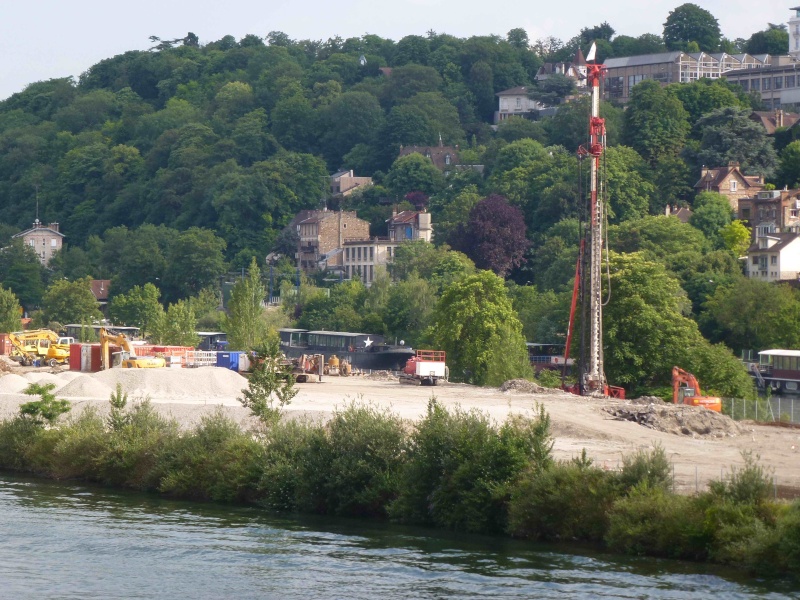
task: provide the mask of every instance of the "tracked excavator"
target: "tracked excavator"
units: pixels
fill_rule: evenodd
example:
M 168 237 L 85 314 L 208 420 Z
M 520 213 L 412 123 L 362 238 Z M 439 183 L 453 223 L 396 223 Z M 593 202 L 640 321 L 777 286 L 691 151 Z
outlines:
M 694 375 L 676 366 L 672 370 L 673 404 L 683 404 L 703 407 L 718 412 L 722 411 L 721 397 L 703 396 L 699 383 Z
M 104 328 L 100 328 L 101 358 L 101 368 L 104 370 L 110 368 L 159 368 L 167 366 L 164 358 L 158 357 L 142 357 L 136 356 L 134 349 L 129 340 L 124 334 L 115 334 L 108 331 Z M 116 344 L 122 349 L 120 352 L 110 353 L 110 344 Z

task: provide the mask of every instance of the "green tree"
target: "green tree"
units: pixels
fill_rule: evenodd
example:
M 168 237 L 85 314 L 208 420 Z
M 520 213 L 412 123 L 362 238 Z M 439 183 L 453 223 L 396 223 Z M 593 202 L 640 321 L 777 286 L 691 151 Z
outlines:
M 261 421 L 262 425 L 267 427 L 275 424 L 280 418 L 282 408 L 291 402 L 299 391 L 294 387 L 295 379 L 291 373 L 281 361 L 282 355 L 279 342 L 276 335 L 267 337 L 262 345 L 257 348 L 255 358 L 247 389 L 243 390 L 239 401 L 245 408 L 249 408 L 252 415 L 256 417 Z
M 633 148 L 653 166 L 663 158 L 677 155 L 683 148 L 690 130 L 688 115 L 681 101 L 668 92 L 655 80 L 645 80 L 632 88 L 628 105 L 625 115 L 625 143 Z
M 444 178 L 442 174 L 429 159 L 416 152 L 397 159 L 386 176 L 385 183 L 389 188 L 395 198 L 401 198 L 407 193 L 413 191 L 420 191 L 428 195 L 434 194 L 444 186 Z
M 390 335 L 404 341 L 410 346 L 418 346 L 422 341 L 423 333 L 430 324 L 432 313 L 437 300 L 436 289 L 432 284 L 413 273 L 407 279 L 397 282 L 390 288 L 383 317 Z
M 522 325 L 516 315 L 501 278 L 489 271 L 482 271 L 454 283 L 445 290 L 435 308 L 430 336 L 435 346 L 446 351 L 452 379 L 482 385 L 499 386 L 504 380 L 532 376 L 522 331 Z
M 800 140 L 795 140 L 787 145 L 780 154 L 780 159 L 777 174 L 778 185 L 783 186 L 787 186 L 792 189 L 797 187 L 800 182 Z
M 701 192 L 696 196 L 693 206 L 693 213 L 690 219 L 690 224 L 702 231 L 705 235 L 715 246 L 719 247 L 723 245 L 720 233 L 722 229 L 730 224 L 733 217 L 733 211 L 727 198 L 717 192 Z
M 21 322 L 20 318 L 23 313 L 18 300 L 13 292 L 0 286 L 0 331 L 5 333 L 17 331 L 21 330 Z
M 205 288 L 218 286 L 219 278 L 225 271 L 224 251 L 227 243 L 208 229 L 193 227 L 180 233 L 170 245 L 167 257 L 167 265 L 164 275 L 165 301 L 171 301 L 196 295 Z
M 725 248 L 731 252 L 736 259 L 744 256 L 750 245 L 751 239 L 751 229 L 747 227 L 739 220 L 735 220 L 722 228 L 719 233 Z
M 64 399 L 57 399 L 52 392 L 56 386 L 52 383 L 40 384 L 32 383 L 23 391 L 27 395 L 39 395 L 41 399 L 25 403 L 20 406 L 20 413 L 25 417 L 29 418 L 38 425 L 42 426 L 46 423 L 51 427 L 55 425 L 61 415 L 67 412 L 71 409 L 71 405 L 69 401 Z
M 151 334 L 159 331 L 162 326 L 164 316 L 164 309 L 159 301 L 160 291 L 152 284 L 148 283 L 143 286 L 134 286 L 129 292 L 115 296 L 109 303 L 109 315 L 114 323 L 129 326 L 139 327 L 142 336 L 146 338 Z
M 539 84 L 530 90 L 530 97 L 536 101 L 547 106 L 552 106 L 560 104 L 566 97 L 574 93 L 576 86 L 574 80 L 559 73 L 554 73 L 549 75 L 546 79 L 538 83 Z
M 185 300 L 180 300 L 175 303 L 170 304 L 154 333 L 154 337 L 160 344 L 193 347 L 199 345 L 200 339 L 196 332 L 197 326 L 197 319 L 190 303 Z
M 14 293 L 25 308 L 31 310 L 40 303 L 44 290 L 43 278 L 44 270 L 35 252 L 30 246 L 24 245 L 21 238 L 15 238 L 0 254 L 0 283 Z
M 749 118 L 750 110 L 734 107 L 727 107 L 712 111 L 698 121 L 696 125 L 701 141 L 699 149 L 693 155 L 696 168 L 705 165 L 717 167 L 727 165 L 731 162 L 738 162 L 743 172 L 749 175 L 764 175 L 767 179 L 773 176 L 778 161 L 772 138 L 768 137 L 765 128 Z
M 744 47 L 744 51 L 750 54 L 756 55 L 760 54 L 785 55 L 789 52 L 789 34 L 784 24 L 778 25 L 769 24 L 767 29 L 754 33 L 747 41 Z
M 91 278 L 87 277 L 73 282 L 62 280 L 56 281 L 48 287 L 42 300 L 42 307 L 45 322 L 72 323 L 89 323 L 102 317 L 97 300 L 91 290 Z
M 228 314 L 223 320 L 223 329 L 227 332 L 231 350 L 253 350 L 266 342 L 269 333 L 263 318 L 263 303 L 267 292 L 261 280 L 261 272 L 254 257 L 251 262 L 246 276 L 234 285 L 228 305 Z
M 664 23 L 663 38 L 669 50 L 687 50 L 687 45 L 691 42 L 696 42 L 700 50 L 706 52 L 717 52 L 720 43 L 721 33 L 717 19 L 708 11 L 695 4 L 686 3 L 672 10 Z
M 673 94 L 680 100 L 688 114 L 690 123 L 695 123 L 704 115 L 714 110 L 726 107 L 743 107 L 742 102 L 732 90 L 727 86 L 725 82 L 718 79 L 703 78 L 690 83 L 677 83 L 667 86 L 667 91 Z

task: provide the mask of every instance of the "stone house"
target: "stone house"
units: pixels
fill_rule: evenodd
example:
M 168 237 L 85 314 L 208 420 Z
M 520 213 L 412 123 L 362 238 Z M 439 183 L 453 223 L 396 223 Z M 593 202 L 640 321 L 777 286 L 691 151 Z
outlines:
M 754 240 L 764 236 L 780 233 L 800 232 L 800 190 L 768 190 L 760 191 L 752 197 L 743 198 L 739 200 L 738 218 L 752 227 Z
M 337 270 L 342 270 L 342 251 L 346 241 L 369 239 L 369 223 L 357 217 L 355 211 L 339 211 L 316 210 L 312 211 L 304 211 L 295 218 L 295 226 L 299 239 L 296 258 L 298 267 L 306 272 L 322 268 Z
M 431 214 L 424 211 L 403 211 L 398 213 L 393 209 L 392 217 L 386 221 L 388 225 L 388 234 L 389 240 L 397 242 L 419 240 L 423 240 L 427 242 L 431 242 L 432 236 Z
M 786 281 L 797 281 L 800 274 L 800 233 L 773 233 L 757 238 L 747 251 L 746 270 L 747 276 L 769 282 Z
M 579 47 L 572 62 L 545 63 L 539 68 L 535 77 L 535 81 L 544 81 L 555 74 L 559 74 L 573 80 L 577 88 L 585 88 L 587 85 L 587 64 L 581 49 Z
M 63 244 L 64 234 L 60 233 L 59 228 L 59 223 L 52 223 L 45 225 L 36 219 L 33 224 L 32 228 L 14 235 L 13 238 L 21 238 L 24 244 L 32 248 L 36 253 L 42 265 L 46 266 L 55 253 L 61 250 Z
M 774 135 L 778 128 L 794 128 L 800 119 L 800 114 L 796 113 L 786 112 L 780 109 L 776 109 L 772 111 L 753 111 L 750 116 L 750 119 L 762 125 L 766 131 L 767 135 Z
M 694 186 L 696 193 L 707 191 L 716 192 L 727 197 L 734 212 L 739 212 L 739 201 L 744 198 L 755 196 L 764 186 L 763 176 L 747 176 L 742 173 L 738 162 L 730 162 L 727 167 L 712 168 L 702 167 L 701 172 L 701 177 Z

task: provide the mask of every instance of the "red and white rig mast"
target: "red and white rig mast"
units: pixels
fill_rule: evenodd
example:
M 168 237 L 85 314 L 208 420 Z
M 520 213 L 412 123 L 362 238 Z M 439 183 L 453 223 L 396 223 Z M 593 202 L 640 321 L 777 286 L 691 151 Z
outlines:
M 594 45 L 589 54 L 591 62 L 587 64 L 587 83 L 591 88 L 591 112 L 589 130 L 589 149 L 585 150 L 590 160 L 589 241 L 588 308 L 588 336 L 587 359 L 581 374 L 584 393 L 606 395 L 606 384 L 603 364 L 602 295 L 602 265 L 604 210 L 604 182 L 599 181 L 600 162 L 605 150 L 606 140 L 605 120 L 600 117 L 600 83 L 605 67 L 593 61 L 595 50 Z
M 606 381 L 603 362 L 603 300 L 602 296 L 603 228 L 605 221 L 605 181 L 600 177 L 601 163 L 606 145 L 606 132 L 604 119 L 600 117 L 600 83 L 606 67 L 595 62 L 596 48 L 594 44 L 587 56 L 587 83 L 591 89 L 591 113 L 589 121 L 589 136 L 588 147 L 581 146 L 578 151 L 581 159 L 588 158 L 590 162 L 590 189 L 588 215 L 587 240 L 582 240 L 576 274 L 567 340 L 566 356 L 569 354 L 579 289 L 583 291 L 582 321 L 583 337 L 581 353 L 581 366 L 578 385 L 571 390 L 582 395 L 624 396 L 624 389 L 608 386 Z M 588 257 L 585 252 L 588 240 Z

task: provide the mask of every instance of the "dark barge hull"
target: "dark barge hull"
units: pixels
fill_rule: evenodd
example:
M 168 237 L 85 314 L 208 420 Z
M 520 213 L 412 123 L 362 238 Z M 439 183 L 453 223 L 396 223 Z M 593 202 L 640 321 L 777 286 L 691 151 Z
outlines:
M 280 329 L 279 333 L 281 341 L 281 350 L 289 358 L 297 358 L 305 354 L 323 354 L 326 363 L 332 355 L 349 362 L 354 369 L 365 371 L 373 370 L 400 371 L 405 367 L 407 361 L 416 355 L 415 351 L 409 347 L 385 343 L 382 336 L 367 334 L 340 332 L 312 331 L 293 329 Z

